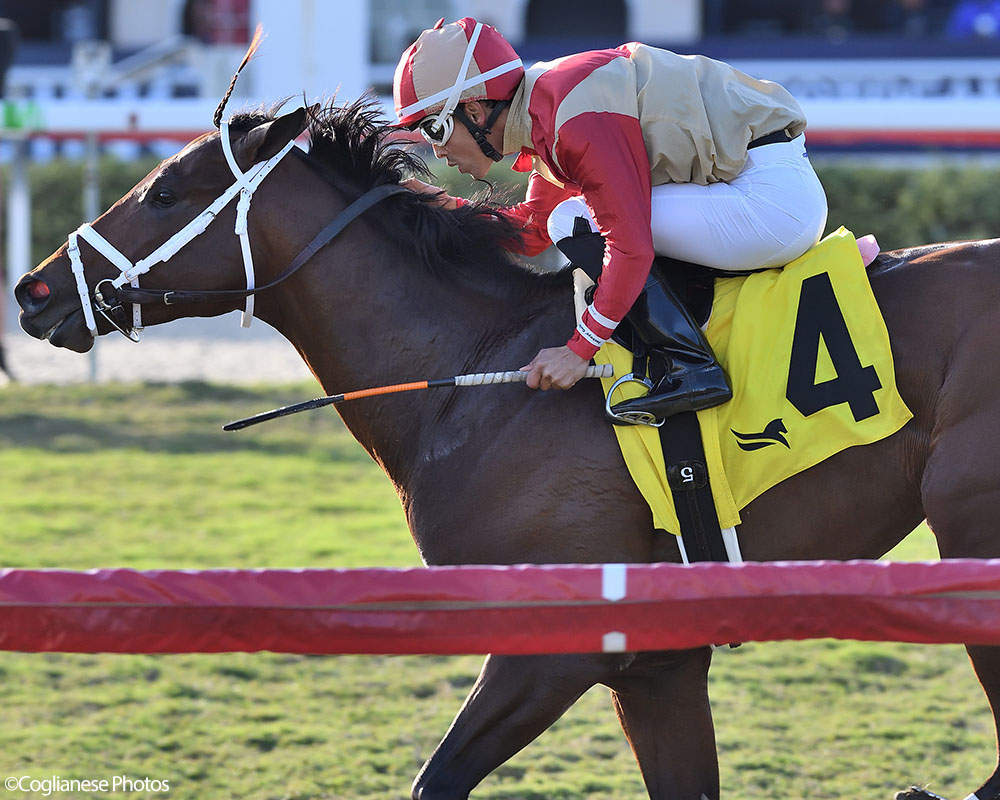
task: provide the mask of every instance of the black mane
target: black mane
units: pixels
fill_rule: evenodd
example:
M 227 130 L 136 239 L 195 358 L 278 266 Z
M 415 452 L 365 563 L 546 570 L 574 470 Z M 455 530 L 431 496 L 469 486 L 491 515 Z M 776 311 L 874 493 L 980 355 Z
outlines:
M 520 263 L 509 251 L 520 241 L 520 230 L 508 220 L 496 214 L 492 205 L 484 201 L 470 202 L 451 212 L 434 204 L 432 195 L 405 193 L 391 197 L 380 204 L 381 213 L 369 213 L 369 219 L 378 220 L 388 236 L 419 256 L 419 260 L 431 274 L 447 280 L 466 279 L 485 287 L 538 288 L 571 283 L 570 273 L 542 274 Z M 329 103 L 311 108 L 308 132 L 312 142 L 308 159 L 334 178 L 343 190 L 359 195 L 366 190 L 387 183 L 397 184 L 407 176 L 430 176 L 430 171 L 421 156 L 392 142 L 396 131 L 382 116 L 377 100 L 368 96 L 342 107 Z M 244 131 L 277 117 L 282 103 L 272 107 L 235 114 L 230 123 L 233 129 Z

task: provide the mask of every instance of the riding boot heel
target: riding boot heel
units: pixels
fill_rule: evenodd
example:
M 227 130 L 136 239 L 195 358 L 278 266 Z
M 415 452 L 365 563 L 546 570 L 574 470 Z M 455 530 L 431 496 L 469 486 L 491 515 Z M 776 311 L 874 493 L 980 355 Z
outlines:
M 688 310 L 662 277 L 654 263 L 644 290 L 626 317 L 636 336 L 647 347 L 650 357 L 660 360 L 665 366 L 665 375 L 643 396 L 610 406 L 610 393 L 606 408 L 607 416 L 616 424 L 642 424 L 658 426 L 666 418 L 685 411 L 697 411 L 724 403 L 733 397 L 730 384 L 701 329 Z M 573 235 L 559 240 L 556 245 L 570 260 L 574 266 L 581 269 L 593 280 L 599 279 L 606 245 L 602 235 L 590 232 L 589 225 L 580 225 Z
M 728 379 L 700 328 L 676 295 L 657 274 L 652 273 L 644 291 L 626 317 L 638 336 L 649 347 L 651 356 L 665 361 L 666 372 L 647 395 L 618 403 L 610 408 L 609 416 L 616 422 L 627 424 L 652 424 L 650 418 L 659 421 L 684 411 L 698 411 L 721 404 L 732 398 L 732 390 Z

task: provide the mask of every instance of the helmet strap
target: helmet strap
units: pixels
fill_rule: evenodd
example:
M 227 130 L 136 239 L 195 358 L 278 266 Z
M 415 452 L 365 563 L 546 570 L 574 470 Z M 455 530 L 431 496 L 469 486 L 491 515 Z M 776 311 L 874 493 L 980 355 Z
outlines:
M 488 118 L 482 126 L 475 124 L 465 113 L 461 105 L 456 107 L 453 114 L 467 129 L 479 146 L 482 152 L 493 161 L 498 162 L 504 157 L 487 141 L 487 136 L 491 134 L 492 128 L 500 114 L 509 104 L 508 99 L 496 102 Z

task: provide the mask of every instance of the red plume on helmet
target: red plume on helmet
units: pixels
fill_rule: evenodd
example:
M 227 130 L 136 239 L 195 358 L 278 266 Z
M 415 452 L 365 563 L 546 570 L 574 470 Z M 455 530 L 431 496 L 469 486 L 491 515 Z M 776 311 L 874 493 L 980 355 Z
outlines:
M 445 24 L 443 18 L 431 29 L 423 31 L 416 41 L 403 53 L 395 71 L 393 85 L 394 104 L 399 126 L 412 127 L 426 116 L 444 111 L 448 117 L 458 103 L 480 99 L 505 100 L 513 96 L 524 75 L 523 64 L 514 49 L 495 28 L 466 17 L 456 22 Z

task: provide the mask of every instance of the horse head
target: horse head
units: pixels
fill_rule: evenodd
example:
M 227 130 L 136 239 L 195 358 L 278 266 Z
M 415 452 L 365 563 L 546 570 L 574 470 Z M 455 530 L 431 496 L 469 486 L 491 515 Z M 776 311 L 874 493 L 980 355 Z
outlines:
M 131 336 L 145 324 L 156 324 L 193 314 L 189 307 L 170 301 L 195 289 L 205 293 L 196 315 L 215 316 L 253 302 L 235 288 L 245 285 L 250 289 L 267 277 L 253 275 L 247 261 L 252 217 L 247 218 L 252 196 L 267 174 L 290 149 L 307 124 L 307 109 L 300 108 L 243 130 L 232 130 L 223 122 L 220 132 L 203 135 L 160 164 L 103 215 L 70 234 L 67 243 L 17 282 L 14 294 L 21 308 L 20 324 L 28 334 L 80 353 L 91 349 L 95 337 L 117 329 Z M 260 236 L 255 250 L 266 249 L 269 243 Z

